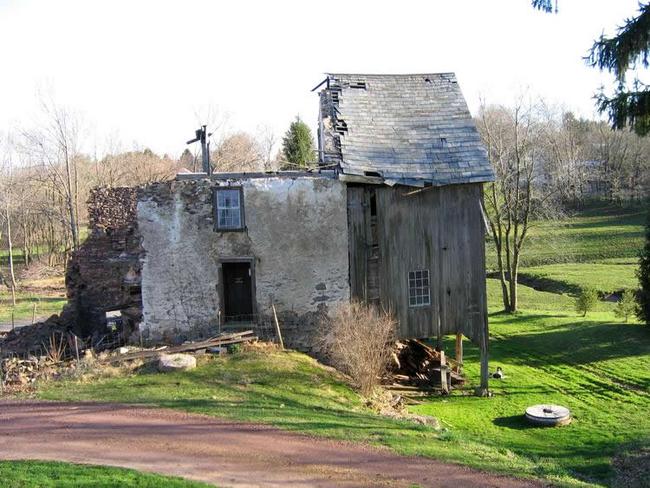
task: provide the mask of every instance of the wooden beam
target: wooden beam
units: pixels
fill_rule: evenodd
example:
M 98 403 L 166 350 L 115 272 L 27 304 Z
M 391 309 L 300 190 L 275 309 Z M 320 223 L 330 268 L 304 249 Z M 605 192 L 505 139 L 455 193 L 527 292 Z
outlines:
M 488 324 L 487 311 L 484 312 L 483 326 L 479 337 L 480 359 L 480 385 L 475 392 L 479 396 L 490 396 L 489 389 L 489 375 L 488 352 L 488 336 L 489 338 Z
M 272 302 L 272 308 L 274 319 L 276 329 L 277 337 L 278 337 L 281 350 L 284 351 L 284 345 L 282 336 L 276 311 L 274 304 Z
M 449 393 L 448 372 L 448 367 L 446 363 L 445 353 L 441 349 L 440 353 L 440 377 L 442 393 L 447 394 Z
M 463 341 L 462 343 L 463 336 L 461 332 L 457 332 L 456 337 L 455 351 L 456 369 L 456 373 L 462 374 L 463 364 Z

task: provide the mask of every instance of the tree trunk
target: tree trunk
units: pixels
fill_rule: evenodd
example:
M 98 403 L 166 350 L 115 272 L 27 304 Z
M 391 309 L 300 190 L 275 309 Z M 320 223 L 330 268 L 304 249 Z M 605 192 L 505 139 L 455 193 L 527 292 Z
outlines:
M 11 226 L 11 214 L 8 201 L 5 208 L 6 226 L 7 242 L 8 246 L 9 274 L 10 283 L 12 294 L 12 304 L 15 308 L 16 303 L 15 298 L 16 281 L 15 276 L 13 254 L 13 248 Z
M 23 259 L 25 267 L 29 266 L 30 257 L 29 252 L 28 240 L 27 233 L 27 220 L 25 215 L 22 223 L 23 241 Z
M 506 312 L 509 307 L 509 296 L 506 277 L 503 261 L 502 252 L 503 254 L 502 246 L 500 241 L 495 234 L 494 240 L 496 249 L 497 259 L 497 265 L 499 273 L 499 278 L 501 287 L 502 295 L 502 300 L 504 308 Z

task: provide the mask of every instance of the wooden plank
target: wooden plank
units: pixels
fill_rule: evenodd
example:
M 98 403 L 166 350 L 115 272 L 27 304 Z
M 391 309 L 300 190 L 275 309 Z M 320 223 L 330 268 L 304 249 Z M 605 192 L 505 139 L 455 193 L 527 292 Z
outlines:
M 139 359 L 145 359 L 154 357 L 160 354 L 170 354 L 186 352 L 190 352 L 211 347 L 234 344 L 248 341 L 257 340 L 257 337 L 252 335 L 253 331 L 249 330 L 243 332 L 226 334 L 203 341 L 194 342 L 173 347 L 162 349 L 139 351 L 132 353 L 115 356 L 107 358 L 107 362 L 111 363 Z
M 456 365 L 455 369 L 457 374 L 462 374 L 463 358 L 463 348 L 462 335 L 461 331 L 456 333 L 455 354 Z
M 365 229 L 364 194 L 364 187 L 354 187 L 348 186 L 347 190 L 348 220 L 348 231 L 349 275 L 351 294 L 351 298 L 366 302 L 367 290 L 366 282 L 367 276 L 366 233 Z
M 377 230 L 380 256 L 379 273 L 381 306 L 395 315 L 399 322 L 399 337 L 435 337 L 440 319 L 440 335 L 461 332 L 478 344 L 483 326 L 483 312 L 486 308 L 483 223 L 479 205 L 482 190 L 480 183 L 440 187 L 406 196 L 403 187 L 376 187 L 377 203 Z M 430 306 L 410 307 L 408 299 L 408 271 L 430 269 Z
M 440 351 L 440 382 L 443 393 L 449 393 L 449 387 L 447 375 L 447 368 L 444 351 Z
M 284 351 L 284 345 L 282 336 L 276 311 L 276 309 L 273 303 L 272 304 L 272 308 L 275 326 L 276 328 L 276 332 L 279 342 L 281 350 Z

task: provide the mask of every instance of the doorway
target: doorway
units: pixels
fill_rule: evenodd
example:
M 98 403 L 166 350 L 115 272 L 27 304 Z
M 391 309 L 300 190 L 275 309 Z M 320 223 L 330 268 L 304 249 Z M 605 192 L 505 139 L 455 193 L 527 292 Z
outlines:
M 250 321 L 253 317 L 253 299 L 252 270 L 250 261 L 222 262 L 223 290 L 223 310 L 225 322 L 231 322 Z

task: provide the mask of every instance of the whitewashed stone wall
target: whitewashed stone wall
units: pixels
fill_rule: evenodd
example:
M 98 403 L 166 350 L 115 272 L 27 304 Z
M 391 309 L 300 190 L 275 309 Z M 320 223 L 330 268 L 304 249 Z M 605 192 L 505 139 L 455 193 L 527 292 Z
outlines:
M 269 314 L 271 301 L 292 326 L 287 332 L 288 342 L 295 347 L 309 349 L 317 316 L 328 312 L 338 303 L 349 300 L 347 224 L 347 201 L 345 185 L 335 179 L 316 176 L 288 177 L 287 176 L 224 181 L 204 179 L 177 181 L 151 185 L 141 192 L 137 209 L 138 224 L 145 253 L 142 270 L 143 334 L 153 340 L 172 340 L 215 330 L 219 306 L 218 285 L 220 260 L 228 258 L 254 258 L 256 305 L 258 314 Z M 212 188 L 227 185 L 243 187 L 246 232 L 219 232 L 214 230 L 212 199 Z

